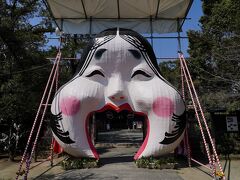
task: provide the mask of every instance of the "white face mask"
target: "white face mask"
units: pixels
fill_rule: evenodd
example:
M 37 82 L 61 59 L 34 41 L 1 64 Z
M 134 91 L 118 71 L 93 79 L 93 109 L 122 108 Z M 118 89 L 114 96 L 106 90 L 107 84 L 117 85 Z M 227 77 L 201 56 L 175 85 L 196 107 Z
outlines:
M 93 157 L 98 158 L 98 155 L 92 143 L 88 133 L 88 121 L 93 112 L 102 112 L 110 109 L 119 112 L 123 110 L 128 110 L 145 117 L 147 126 L 147 134 L 143 143 L 134 158 L 137 159 L 143 156 L 162 155 L 171 152 L 175 149 L 182 139 L 186 124 L 185 117 L 185 105 L 179 93 L 159 74 L 154 71 L 154 67 L 147 54 L 138 48 L 121 36 L 117 35 L 107 42 L 92 50 L 88 54 L 87 59 L 79 73 L 70 81 L 60 89 L 53 100 L 51 110 L 54 115 L 58 115 L 56 120 L 52 122 L 52 128 L 54 136 L 57 141 L 66 152 L 77 157 Z M 105 38 L 100 38 L 95 41 L 100 44 Z M 141 42 L 136 40 L 141 46 Z

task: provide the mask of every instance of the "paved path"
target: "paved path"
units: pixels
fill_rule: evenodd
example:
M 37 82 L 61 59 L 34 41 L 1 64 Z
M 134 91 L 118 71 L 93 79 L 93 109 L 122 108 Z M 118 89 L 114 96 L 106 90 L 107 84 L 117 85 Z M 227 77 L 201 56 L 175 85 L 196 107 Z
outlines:
M 119 130 L 103 132 L 99 132 L 98 135 L 98 143 L 106 143 L 123 144 L 142 144 L 143 140 L 143 134 L 141 130 L 131 130 L 125 129 L 123 130 Z
M 149 179 L 176 180 L 182 180 L 181 176 L 178 174 L 177 170 L 169 170 L 141 169 L 137 168 L 134 162 L 133 157 L 136 152 L 141 144 L 142 140 L 142 135 L 141 131 L 136 131 L 122 130 L 120 131 L 115 131 L 103 132 L 99 133 L 98 139 L 98 143 L 96 144 L 97 150 L 100 156 L 101 167 L 93 169 L 82 169 L 67 171 L 53 176 L 50 172 L 38 178 L 39 179 L 49 179 L 64 180 L 80 179 L 99 180 L 103 179 L 106 180 L 113 180 L 117 179 L 128 180 L 132 179 L 145 180 Z
M 135 145 L 131 145 L 131 143 L 125 142 L 127 136 L 133 138 L 134 136 L 139 137 L 143 137 L 138 134 L 130 134 L 134 132 L 123 131 L 125 132 L 115 132 L 120 134 L 120 136 L 124 136 L 124 142 L 120 142 L 111 146 L 98 145 L 97 149 L 100 155 L 101 161 L 101 167 L 92 169 L 85 169 L 71 170 L 67 171 L 63 170 L 58 163 L 64 158 L 58 158 L 54 160 L 55 167 L 50 167 L 49 161 L 44 161 L 33 163 L 30 170 L 29 179 L 34 179 L 41 180 L 45 179 L 62 180 L 74 180 L 78 179 L 83 180 L 117 180 L 115 179 L 124 180 L 149 180 L 159 180 L 172 180 L 170 179 L 179 180 L 212 180 L 211 176 L 208 175 L 209 171 L 203 168 L 198 166 L 190 168 L 186 166 L 181 167 L 177 170 L 165 170 L 145 169 L 137 168 L 133 161 L 133 156 L 139 147 Z M 9 162 L 4 158 L 0 160 L 0 180 L 4 180 L 15 179 L 17 169 L 19 164 L 15 162 Z M 238 180 L 240 176 L 240 160 L 229 160 L 227 161 L 222 161 L 223 168 L 225 169 L 226 179 L 231 180 Z M 103 142 L 107 144 L 112 142 Z
M 53 176 L 48 174 L 44 175 L 37 179 L 44 179 L 65 180 L 81 179 L 98 180 L 113 180 L 117 179 L 130 180 L 130 179 L 135 180 L 135 179 L 142 180 L 152 179 L 175 180 L 182 180 L 182 179 L 177 173 L 177 171 L 169 170 L 163 170 L 159 171 L 159 170 L 142 169 L 138 169 L 134 164 L 131 159 L 133 157 L 131 157 L 125 156 L 127 157 L 115 158 L 114 158 L 109 161 L 108 159 L 108 164 L 104 164 L 102 167 L 94 169 L 83 169 L 67 171 L 63 173 Z

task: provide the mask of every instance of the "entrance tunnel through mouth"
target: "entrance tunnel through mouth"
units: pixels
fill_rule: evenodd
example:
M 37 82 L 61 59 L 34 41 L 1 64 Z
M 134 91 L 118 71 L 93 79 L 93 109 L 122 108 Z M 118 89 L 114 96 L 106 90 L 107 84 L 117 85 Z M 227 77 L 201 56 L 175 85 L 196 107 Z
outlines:
M 101 158 L 101 157 L 114 156 L 124 155 L 133 156 L 141 146 L 146 136 L 147 132 L 147 120 L 145 116 L 135 112 L 127 110 L 123 110 L 119 112 L 112 110 L 106 110 L 102 112 L 93 112 L 89 118 L 88 125 L 88 132 L 92 142 Z M 123 152 L 120 150 L 124 150 L 124 147 L 126 151 Z M 113 153 L 106 153 L 111 151 Z

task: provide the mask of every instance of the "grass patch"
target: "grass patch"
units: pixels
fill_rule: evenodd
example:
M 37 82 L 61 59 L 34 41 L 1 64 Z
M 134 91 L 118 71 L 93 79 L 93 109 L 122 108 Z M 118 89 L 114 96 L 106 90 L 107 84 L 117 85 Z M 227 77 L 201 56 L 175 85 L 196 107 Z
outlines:
M 151 156 L 149 157 L 143 157 L 135 161 L 135 163 L 138 168 L 142 168 L 157 169 L 175 169 L 177 164 L 176 159 L 175 161 L 174 157 L 163 157 L 155 158 Z
M 79 158 L 73 157 L 68 155 L 66 159 L 61 162 L 61 165 L 64 170 L 77 169 L 96 168 L 99 167 L 99 161 L 95 159 L 91 158 Z

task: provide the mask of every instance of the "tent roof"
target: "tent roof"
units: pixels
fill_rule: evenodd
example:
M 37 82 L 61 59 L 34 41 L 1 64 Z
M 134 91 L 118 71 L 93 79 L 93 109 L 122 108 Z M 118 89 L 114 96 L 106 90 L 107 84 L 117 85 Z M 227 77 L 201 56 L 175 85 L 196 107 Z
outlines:
M 108 28 L 118 27 L 131 29 L 141 33 L 164 33 L 177 32 L 182 25 L 192 3 L 192 0 L 46 0 L 47 4 L 58 27 L 67 34 L 96 34 Z

